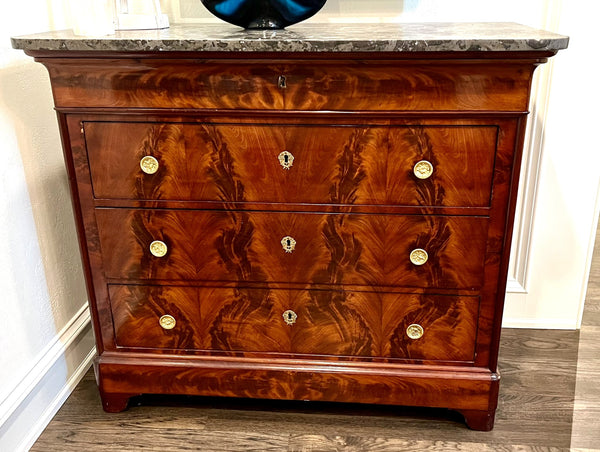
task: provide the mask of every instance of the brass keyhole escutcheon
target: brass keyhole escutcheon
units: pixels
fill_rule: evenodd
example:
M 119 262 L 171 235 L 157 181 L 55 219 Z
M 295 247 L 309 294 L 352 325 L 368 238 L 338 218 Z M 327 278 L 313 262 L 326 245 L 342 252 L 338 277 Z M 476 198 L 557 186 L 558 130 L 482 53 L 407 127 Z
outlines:
M 168 249 L 167 245 L 163 242 L 158 240 L 151 243 L 149 248 L 152 255 L 159 258 L 164 257 L 167 253 Z
M 287 236 L 281 240 L 281 244 L 283 248 L 286 253 L 292 253 L 294 250 L 297 242 L 292 237 L 288 236 Z
M 284 169 L 289 170 L 293 165 L 294 160 L 294 156 L 289 152 L 287 151 L 283 151 L 278 155 L 278 159 L 281 165 Z
M 413 250 L 410 254 L 410 260 L 413 264 L 418 266 L 422 265 L 426 263 L 428 259 L 428 254 L 425 250 L 418 248 Z
M 418 324 L 412 324 L 407 327 L 406 333 L 409 338 L 414 340 L 418 339 L 422 337 L 424 333 L 424 330 L 422 326 Z
M 292 325 L 296 322 L 297 318 L 297 314 L 293 311 L 292 310 L 288 310 L 283 313 L 283 317 L 286 324 L 291 325 Z
M 413 171 L 415 176 L 420 179 L 426 179 L 430 177 L 433 173 L 433 167 L 432 163 L 426 160 L 421 160 L 414 165 Z
M 159 322 L 160 326 L 164 329 L 166 330 L 170 330 L 174 328 L 176 324 L 176 322 L 175 318 L 170 315 L 164 315 L 160 317 Z
M 278 77 L 278 87 L 282 89 L 286 89 L 287 87 L 287 80 L 286 76 L 282 75 Z
M 140 166 L 143 172 L 150 175 L 155 173 L 157 172 L 159 167 L 159 163 L 157 159 L 155 157 L 151 156 L 144 156 L 140 161 Z

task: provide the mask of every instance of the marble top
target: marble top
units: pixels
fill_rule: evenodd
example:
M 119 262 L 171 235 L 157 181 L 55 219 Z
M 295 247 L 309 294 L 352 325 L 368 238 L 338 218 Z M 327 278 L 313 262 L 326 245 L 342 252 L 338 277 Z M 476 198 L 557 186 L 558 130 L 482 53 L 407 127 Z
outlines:
M 75 36 L 71 30 L 49 32 L 12 38 L 13 48 L 34 51 L 110 51 L 148 52 L 172 51 L 267 52 L 399 52 L 492 51 L 554 51 L 567 48 L 569 37 L 513 23 L 413 23 L 357 24 L 303 23 L 291 26 L 284 30 L 249 31 L 225 23 L 221 24 L 181 24 L 162 30 L 117 31 L 114 35 L 102 36 Z

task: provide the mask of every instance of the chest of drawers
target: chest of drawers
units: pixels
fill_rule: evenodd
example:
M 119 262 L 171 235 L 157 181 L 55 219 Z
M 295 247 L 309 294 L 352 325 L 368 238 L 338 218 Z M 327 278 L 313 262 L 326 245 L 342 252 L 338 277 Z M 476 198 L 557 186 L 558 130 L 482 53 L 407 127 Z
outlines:
M 533 69 L 567 42 L 556 37 L 513 51 L 326 51 L 157 50 L 63 50 L 75 41 L 64 40 L 55 49 L 14 41 L 48 68 L 61 129 L 97 341 L 95 368 L 105 411 L 123 411 L 132 395 L 154 393 L 333 401 L 442 407 L 459 410 L 473 429 L 491 430 L 498 396 L 497 355 L 521 152 Z M 260 38 L 243 45 L 260 45 Z

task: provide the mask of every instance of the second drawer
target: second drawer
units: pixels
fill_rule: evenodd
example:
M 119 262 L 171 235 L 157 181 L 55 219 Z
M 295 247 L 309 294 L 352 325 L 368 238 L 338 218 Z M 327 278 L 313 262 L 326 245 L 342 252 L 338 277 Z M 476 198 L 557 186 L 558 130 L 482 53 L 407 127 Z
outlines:
M 459 289 L 478 289 L 482 284 L 487 232 L 489 219 L 485 217 L 429 216 L 246 212 L 232 211 L 194 211 L 119 209 L 96 209 L 105 274 L 107 278 L 134 280 L 239 281 L 340 285 L 432 287 Z

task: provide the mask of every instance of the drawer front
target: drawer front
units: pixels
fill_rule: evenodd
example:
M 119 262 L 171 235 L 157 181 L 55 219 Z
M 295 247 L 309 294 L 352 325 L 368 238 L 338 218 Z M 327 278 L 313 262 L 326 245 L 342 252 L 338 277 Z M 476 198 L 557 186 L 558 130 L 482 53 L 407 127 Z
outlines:
M 119 209 L 97 209 L 96 213 L 105 274 L 107 278 L 126 279 L 241 281 L 290 283 L 341 284 L 454 288 L 479 288 L 482 283 L 488 219 L 483 217 L 423 216 L 240 212 L 230 211 L 186 211 Z M 164 242 L 166 248 L 164 257 L 156 257 L 151 252 L 151 244 L 156 241 Z M 426 255 L 418 250 L 427 252 L 427 262 L 418 262 Z M 411 252 L 417 263 L 411 262 Z
M 111 60 L 90 58 L 83 60 L 58 59 L 45 62 L 51 75 L 55 103 L 58 108 L 79 107 L 180 109 L 271 110 L 382 111 L 508 111 L 523 112 L 527 110 L 530 77 L 534 66 L 530 63 L 509 63 L 505 61 L 481 60 L 470 63 L 440 62 L 343 62 L 338 61 L 284 62 L 277 64 L 267 60 L 251 63 L 230 60 L 222 63 L 204 60 L 127 59 L 123 58 Z
M 336 291 L 284 290 L 226 288 L 196 288 L 192 287 L 111 285 L 109 289 L 117 346 L 133 348 L 218 351 L 237 355 L 241 352 L 270 352 L 290 354 L 393 358 L 419 360 L 472 361 L 474 357 L 479 297 Z M 175 322 L 166 322 L 167 330 L 160 325 L 162 316 L 171 316 Z
M 497 138 L 497 126 L 418 126 L 384 127 L 316 126 L 270 126 L 230 124 L 124 123 L 87 122 L 84 126 L 94 194 L 97 199 L 188 200 L 244 203 L 248 202 L 283 203 L 483 207 L 490 205 L 492 180 Z M 149 159 L 153 164 L 143 168 L 141 162 Z

